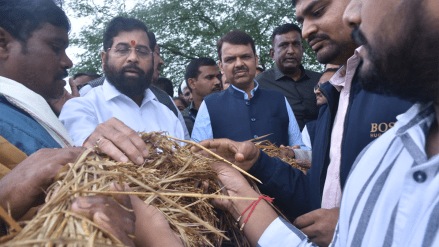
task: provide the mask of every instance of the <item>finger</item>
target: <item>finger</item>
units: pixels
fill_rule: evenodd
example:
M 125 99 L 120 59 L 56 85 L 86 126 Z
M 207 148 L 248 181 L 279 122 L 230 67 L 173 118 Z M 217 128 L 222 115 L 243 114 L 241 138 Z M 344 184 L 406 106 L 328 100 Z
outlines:
M 315 238 L 319 237 L 318 236 L 315 230 L 314 224 L 303 228 L 299 228 L 298 226 L 298 229 L 304 233 L 306 236 L 307 234 L 308 239 L 309 239 L 313 242 L 315 242 Z
M 130 236 L 134 236 L 135 226 L 135 220 L 131 219 L 133 218 L 128 216 L 131 214 L 126 214 L 126 211 L 121 208 L 120 205 L 116 205 L 117 203 L 113 201 L 114 205 L 111 207 L 115 207 L 114 210 L 100 211 L 94 212 L 92 220 L 103 229 L 114 236 L 127 246 L 133 246 L 133 240 Z
M 128 158 L 137 164 L 141 164 L 144 162 L 144 158 L 148 157 L 149 154 L 145 143 L 139 135 L 132 129 L 127 126 L 122 122 L 115 118 L 113 118 L 106 122 L 111 127 L 113 127 L 112 132 L 107 132 L 104 136 L 108 139 L 119 149 L 128 156 Z
M 237 151 L 236 147 L 231 140 L 227 139 L 213 139 L 211 140 L 206 140 L 199 143 L 200 145 L 222 157 L 232 162 L 234 162 L 235 158 L 235 155 Z M 198 147 L 193 147 L 192 151 L 205 156 L 207 157 L 211 157 L 211 154 Z
M 129 195 L 121 194 L 113 194 L 113 197 L 115 200 L 117 202 L 127 209 L 131 211 L 132 207 L 131 201 Z M 109 189 L 111 191 L 118 191 L 122 192 L 125 191 L 125 187 L 122 185 L 116 182 L 112 182 L 114 183 L 110 184 Z
M 313 216 L 313 212 L 308 213 L 298 217 L 293 223 L 293 225 L 300 229 L 302 229 L 307 227 L 315 223 L 315 220 Z
M 102 202 L 102 197 L 94 198 L 96 197 L 78 197 L 76 198 L 75 198 L 71 206 L 71 210 L 87 218 L 92 220 L 96 209 L 98 209 L 94 206 L 97 204 L 104 204 L 103 200 Z
M 229 149 L 232 150 L 236 150 L 235 153 L 235 160 L 238 162 L 242 162 L 246 160 L 250 160 L 254 159 L 254 157 L 259 155 L 259 149 L 251 142 L 246 141 L 248 142 L 235 143 L 231 143 Z
M 72 95 L 72 96 L 77 97 L 79 97 L 80 96 L 79 91 L 72 77 L 70 77 L 69 80 L 69 85 L 71 89 Z
M 126 162 L 130 160 L 139 165 L 144 162 L 144 157 L 148 157 L 148 151 L 144 142 L 135 131 L 131 129 L 116 118 L 113 118 L 103 123 L 98 125 L 96 129 L 87 139 L 84 143 L 84 146 L 89 147 L 93 147 L 99 139 L 99 149 L 114 159 L 118 161 Z
M 232 144 L 234 142 L 228 139 L 223 138 L 221 139 L 217 139 L 205 140 L 199 143 L 202 146 L 208 149 L 219 150 L 217 151 L 224 152 L 229 152 L 233 153 L 233 154 L 237 152 L 236 146 Z

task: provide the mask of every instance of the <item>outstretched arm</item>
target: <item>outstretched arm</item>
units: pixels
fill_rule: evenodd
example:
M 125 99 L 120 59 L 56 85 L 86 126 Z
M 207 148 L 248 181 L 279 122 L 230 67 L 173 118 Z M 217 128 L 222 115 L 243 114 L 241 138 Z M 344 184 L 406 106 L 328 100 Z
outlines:
M 251 142 L 237 142 L 227 139 L 215 139 L 201 142 L 200 145 L 205 147 L 225 158 L 256 177 L 262 181 L 258 186 L 262 193 L 275 198 L 274 202 L 289 219 L 293 219 L 302 214 L 310 211 L 308 200 L 308 178 L 302 172 L 277 158 L 273 158 L 261 151 Z M 197 147 L 192 150 L 208 155 Z
M 69 162 L 74 162 L 84 150 L 83 148 L 65 148 L 61 149 L 42 149 L 34 153 L 19 164 L 4 177 L 0 181 L 0 205 L 5 209 L 10 208 L 13 218 L 18 219 L 22 217 L 31 207 L 36 206 L 44 202 L 44 192 L 53 181 L 54 178 L 62 167 Z

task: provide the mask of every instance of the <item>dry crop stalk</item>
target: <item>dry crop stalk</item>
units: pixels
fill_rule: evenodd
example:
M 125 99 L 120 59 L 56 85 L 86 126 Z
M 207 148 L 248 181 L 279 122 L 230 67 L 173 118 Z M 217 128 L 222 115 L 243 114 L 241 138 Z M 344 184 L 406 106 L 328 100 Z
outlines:
M 303 164 L 296 161 L 296 159 L 289 157 L 291 156 L 285 155 L 290 151 L 288 147 L 278 147 L 267 140 L 263 140 L 258 142 L 254 141 L 255 145 L 264 152 L 271 157 L 277 157 L 281 159 L 283 161 L 289 164 L 293 167 L 297 169 L 298 169 L 304 173 L 306 173 L 310 166 L 309 164 Z
M 186 246 L 220 246 L 224 238 L 224 229 L 232 229 L 232 237 L 231 242 L 239 246 L 249 246 L 248 242 L 236 226 L 234 220 L 231 215 L 223 213 L 218 218 L 215 210 L 207 200 L 208 195 L 202 196 L 203 189 L 194 185 L 203 181 L 209 183 L 208 194 L 215 194 L 221 190 L 216 174 L 209 165 L 214 159 L 205 157 L 191 152 L 191 144 L 182 146 L 161 133 L 154 132 L 141 135 L 149 148 L 150 154 L 142 166 L 137 166 L 130 162 L 126 163 L 116 162 L 103 155 L 87 150 L 75 164 L 68 164 L 65 170 L 59 174 L 59 179 L 49 188 L 45 203 L 37 214 L 14 239 L 6 243 L 5 246 L 51 246 L 55 245 L 72 246 L 122 246 L 121 242 L 114 237 L 100 229 L 100 227 L 81 215 L 69 211 L 73 197 L 101 194 L 113 194 L 107 192 L 109 185 L 114 181 L 127 183 L 142 200 L 157 207 L 163 213 L 170 223 L 171 227 L 180 237 Z M 188 197 L 187 193 L 195 193 L 200 197 Z

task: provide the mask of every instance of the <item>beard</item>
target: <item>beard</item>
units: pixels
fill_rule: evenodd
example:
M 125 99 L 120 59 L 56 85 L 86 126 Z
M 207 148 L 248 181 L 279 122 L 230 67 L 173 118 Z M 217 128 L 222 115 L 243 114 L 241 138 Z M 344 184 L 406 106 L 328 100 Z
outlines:
M 367 53 L 359 67 L 360 79 L 364 89 L 378 93 L 397 96 L 415 102 L 426 102 L 435 101 L 439 94 L 439 53 L 436 46 L 439 42 L 439 33 L 432 23 L 435 23 L 426 16 L 427 11 L 421 6 L 404 6 L 407 11 L 405 17 L 397 21 L 385 21 L 380 25 L 384 30 L 374 33 L 374 40 L 368 41 L 359 29 L 354 30 L 353 35 L 354 39 L 363 45 Z M 393 38 L 385 37 L 387 33 L 392 33 L 396 35 Z M 424 1 L 407 1 L 416 4 L 420 4 Z M 399 28 L 395 26 L 388 25 L 398 23 Z M 406 19 L 405 23 L 399 23 Z
M 324 47 L 320 48 L 318 51 L 314 51 L 316 55 L 317 61 L 322 64 L 337 64 L 340 60 L 344 61 L 351 56 L 356 47 L 352 40 L 345 40 L 344 42 L 332 40 L 327 34 L 311 34 L 307 40 L 309 44 L 313 40 L 321 40 L 327 43 Z
M 151 84 L 153 72 L 152 65 L 149 70 L 145 72 L 134 64 L 130 64 L 123 67 L 119 70 L 113 66 L 109 65 L 108 59 L 104 66 L 105 75 L 110 84 L 111 84 L 120 92 L 126 95 L 131 98 L 135 96 L 143 95 L 145 91 Z M 127 71 L 134 71 L 138 72 L 138 77 L 127 76 L 125 73 Z

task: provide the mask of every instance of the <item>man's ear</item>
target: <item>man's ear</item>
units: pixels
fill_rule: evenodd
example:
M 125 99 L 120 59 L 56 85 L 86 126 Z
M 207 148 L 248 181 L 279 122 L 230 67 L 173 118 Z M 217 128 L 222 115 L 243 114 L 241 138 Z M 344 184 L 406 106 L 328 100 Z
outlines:
M 270 47 L 269 55 L 273 60 L 274 55 L 274 51 L 272 47 L 271 49 Z
M 7 57 L 9 53 L 10 48 L 9 46 L 13 40 L 15 40 L 10 33 L 5 30 L 5 29 L 0 27 L 0 57 L 3 58 Z
M 102 51 L 101 54 L 101 61 L 102 71 L 106 72 L 105 71 L 104 68 L 106 63 L 108 54 L 104 51 Z
M 188 87 L 190 87 L 191 90 L 193 90 L 195 86 L 195 81 L 197 81 L 193 78 L 188 78 L 188 83 L 187 81 Z
M 224 74 L 224 71 L 222 67 L 223 65 L 221 61 L 219 59 L 218 64 L 221 74 Z

